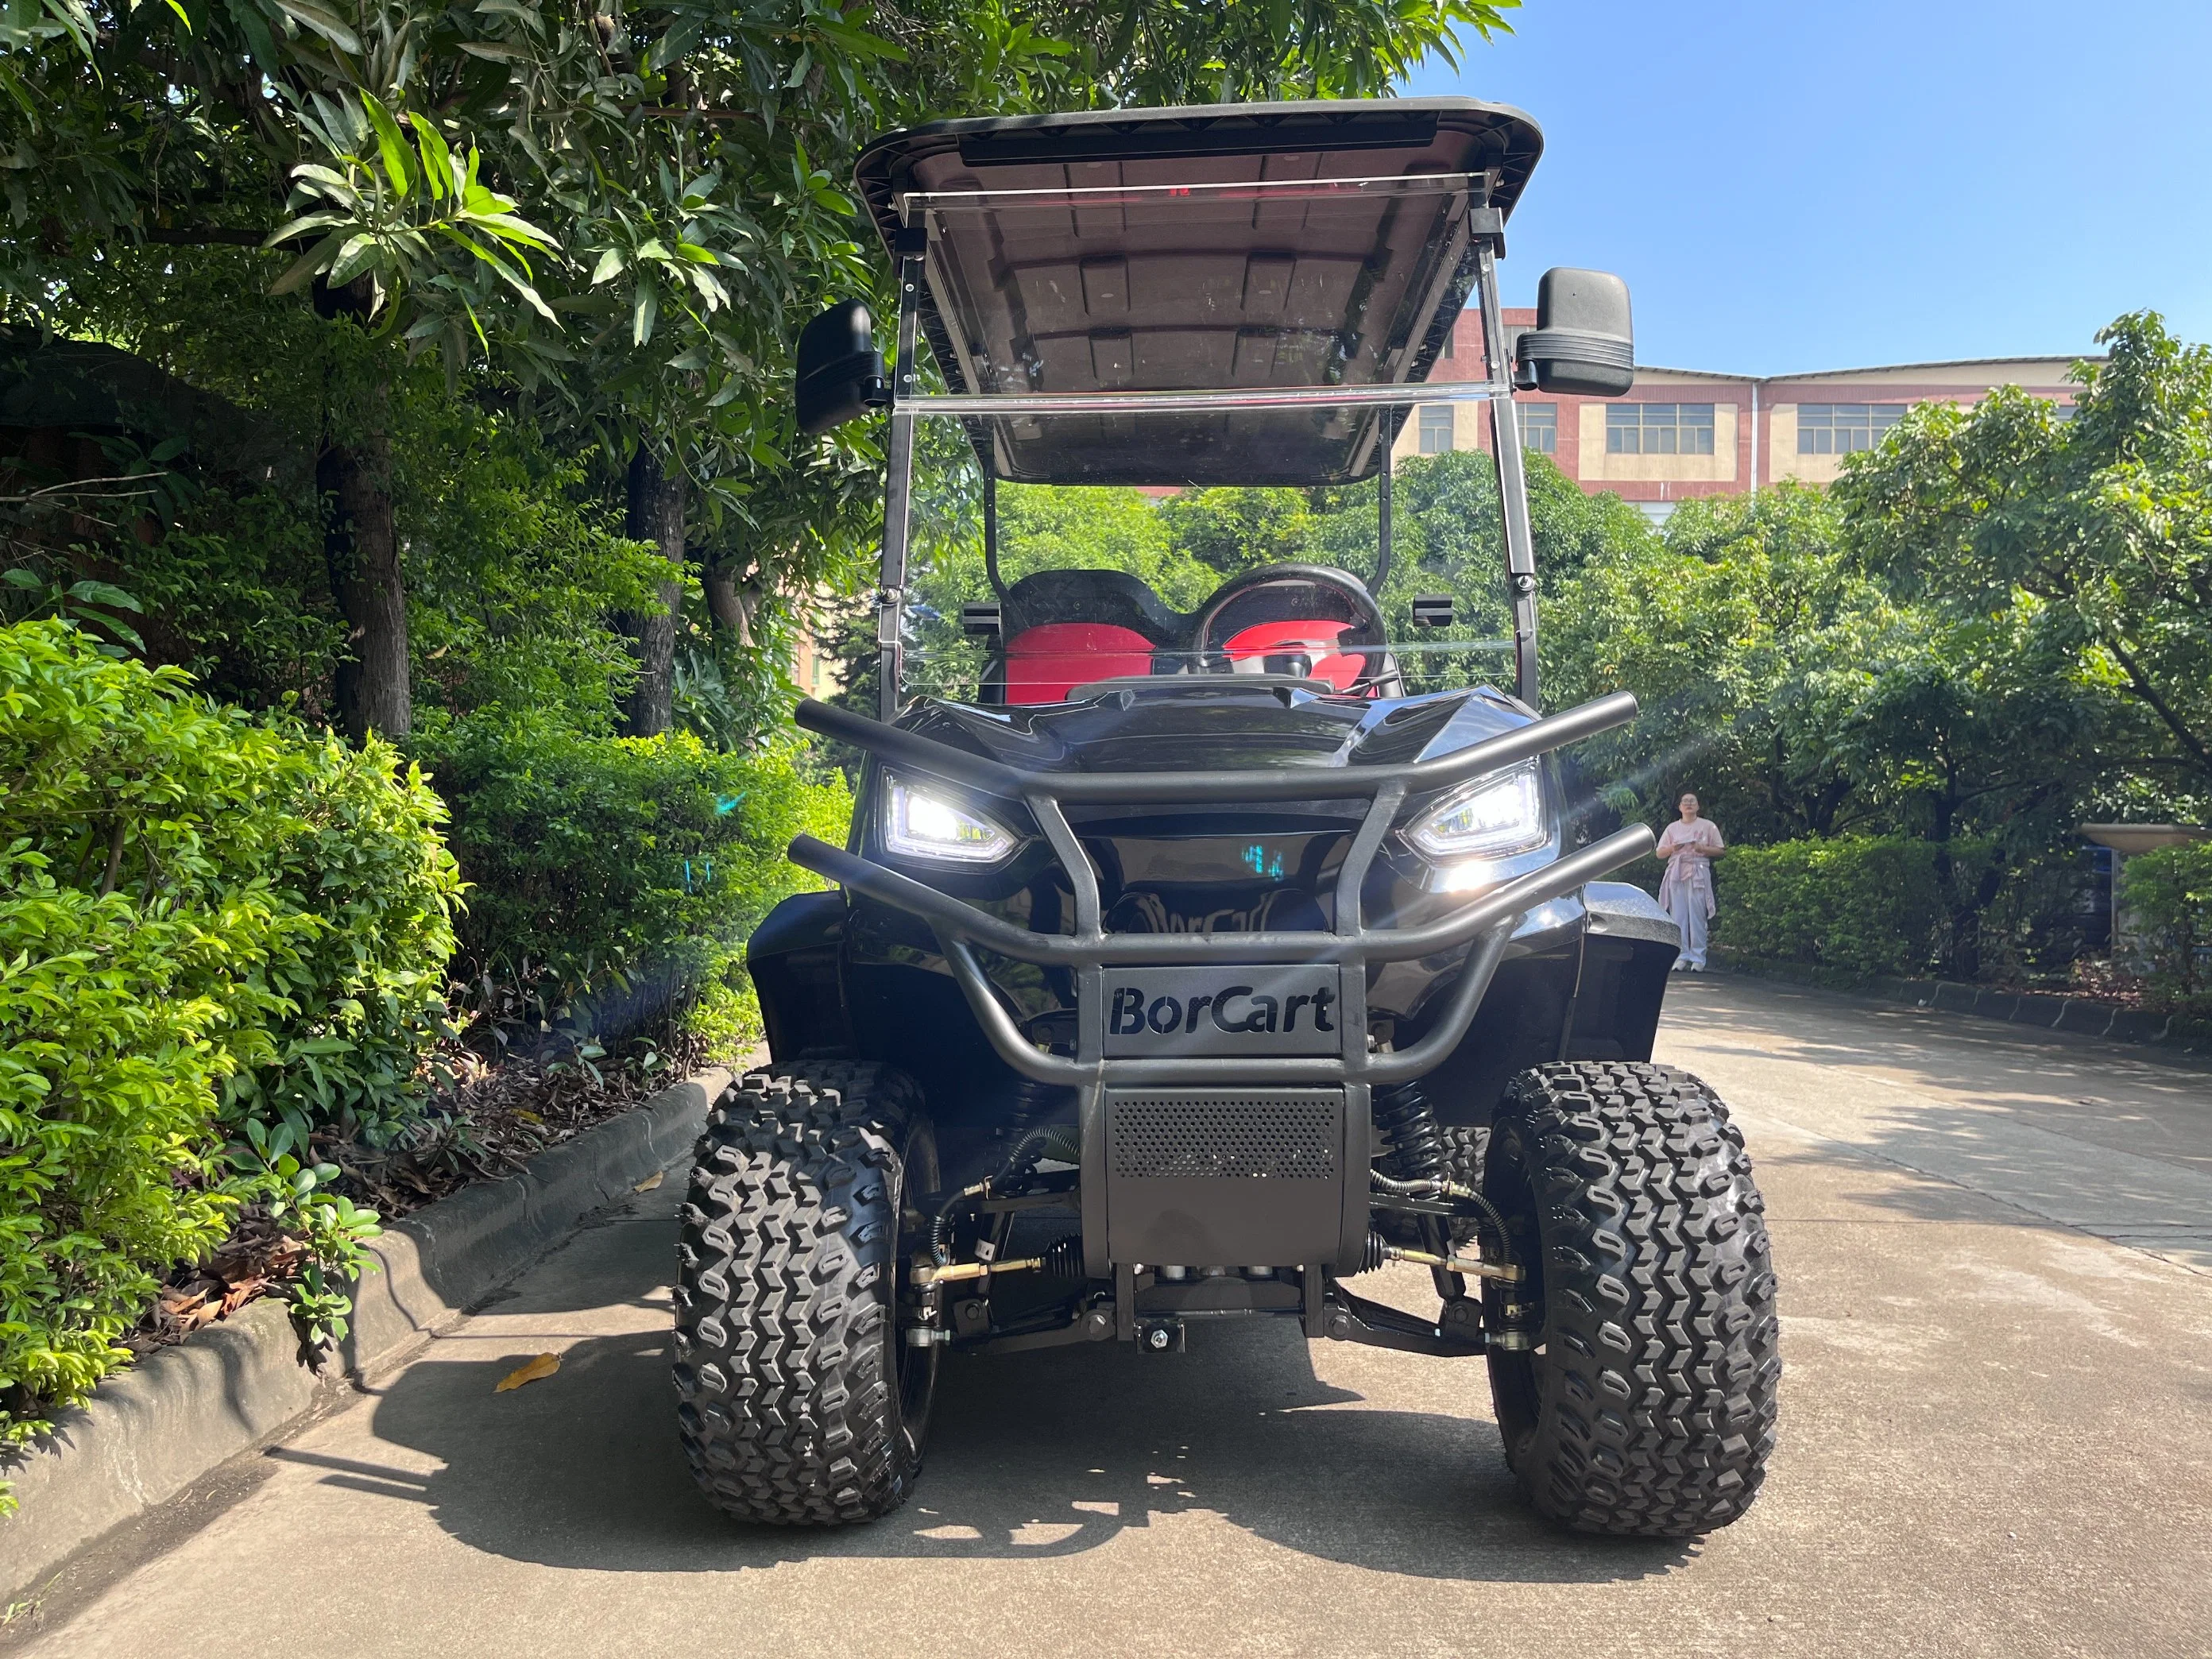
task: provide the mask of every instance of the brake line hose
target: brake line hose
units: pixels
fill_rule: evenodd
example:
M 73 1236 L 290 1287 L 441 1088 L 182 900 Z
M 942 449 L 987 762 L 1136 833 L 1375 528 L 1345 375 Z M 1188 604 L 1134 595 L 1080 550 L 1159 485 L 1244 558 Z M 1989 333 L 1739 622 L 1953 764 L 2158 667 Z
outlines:
M 953 1213 L 966 1204 L 996 1193 L 1003 1194 L 1025 1187 L 1037 1163 L 1046 1158 L 1080 1164 L 1080 1145 L 1078 1129 L 1073 1125 L 1057 1124 L 1036 1128 L 1025 1135 L 1000 1169 L 985 1180 L 950 1194 L 929 1224 L 929 1248 L 933 1262 L 941 1267 L 950 1264 L 950 1234 Z

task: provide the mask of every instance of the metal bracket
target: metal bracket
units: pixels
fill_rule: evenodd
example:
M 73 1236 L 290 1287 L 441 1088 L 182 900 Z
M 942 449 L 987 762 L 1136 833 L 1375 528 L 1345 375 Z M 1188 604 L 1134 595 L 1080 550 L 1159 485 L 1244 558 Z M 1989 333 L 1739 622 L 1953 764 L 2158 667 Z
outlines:
M 1440 1357 L 1472 1357 L 1486 1352 L 1486 1344 L 1480 1331 L 1448 1331 L 1442 1326 L 1352 1294 L 1332 1285 L 1323 1318 L 1328 1338 Z

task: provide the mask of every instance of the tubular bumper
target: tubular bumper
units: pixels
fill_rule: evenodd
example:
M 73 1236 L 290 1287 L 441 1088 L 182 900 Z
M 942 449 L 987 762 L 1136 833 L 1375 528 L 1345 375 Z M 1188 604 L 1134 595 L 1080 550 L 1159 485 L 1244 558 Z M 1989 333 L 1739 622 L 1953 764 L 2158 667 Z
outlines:
M 1075 898 L 1075 932 L 1048 934 L 1019 928 L 891 870 L 803 835 L 790 844 L 793 863 L 929 922 L 985 1034 L 1011 1068 L 1036 1081 L 1077 1085 L 1189 1084 L 1381 1085 L 1415 1079 L 1439 1064 L 1465 1036 L 1514 929 L 1528 912 L 1652 851 L 1656 840 L 1647 826 L 1635 825 L 1480 896 L 1454 916 L 1419 927 L 1369 928 L 1361 916 L 1363 884 L 1376 854 L 1408 795 L 1444 788 L 1626 723 L 1638 711 L 1633 696 L 1619 692 L 1436 759 L 1404 765 L 1168 773 L 1028 773 L 808 699 L 797 708 L 799 725 L 869 750 L 903 771 L 926 774 L 1028 806 L 1066 871 Z M 1062 811 L 1062 802 L 1267 801 L 1364 797 L 1371 803 L 1337 877 L 1334 930 L 1203 935 L 1107 933 L 1102 927 L 1098 876 Z M 1103 970 L 1120 965 L 1322 963 L 1344 965 L 1340 1052 L 1338 1055 L 1109 1059 L 1104 1051 Z M 1364 969 L 1368 963 L 1425 957 L 1473 945 L 1440 1018 L 1421 1040 L 1405 1050 L 1370 1052 Z M 978 947 L 1013 960 L 1073 968 L 1078 975 L 1078 1053 L 1073 1059 L 1041 1051 L 1018 1030 L 977 960 Z

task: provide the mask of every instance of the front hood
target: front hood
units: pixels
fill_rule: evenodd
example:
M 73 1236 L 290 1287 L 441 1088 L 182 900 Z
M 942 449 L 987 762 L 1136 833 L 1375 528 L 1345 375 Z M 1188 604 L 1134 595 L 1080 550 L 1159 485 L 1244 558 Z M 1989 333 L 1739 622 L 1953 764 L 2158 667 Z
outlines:
M 1078 703 L 1006 708 L 926 701 L 900 723 L 918 734 L 1026 770 L 1047 773 L 1320 769 L 1406 763 L 1444 755 L 1529 721 L 1531 716 L 1488 687 L 1391 700 L 1325 696 L 1283 684 L 1238 685 L 1226 675 L 1214 681 L 1158 689 L 1118 689 Z

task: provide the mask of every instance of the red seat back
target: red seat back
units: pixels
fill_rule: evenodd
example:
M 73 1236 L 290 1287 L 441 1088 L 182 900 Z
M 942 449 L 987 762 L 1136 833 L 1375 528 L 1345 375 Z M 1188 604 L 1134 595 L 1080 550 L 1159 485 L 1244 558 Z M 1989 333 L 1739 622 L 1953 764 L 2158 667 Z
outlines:
M 1028 628 L 1008 641 L 1005 653 L 1006 701 L 1012 705 L 1060 702 L 1075 686 L 1103 678 L 1150 676 L 1152 666 L 1152 643 L 1133 629 L 1109 624 L 1085 623 L 1054 623 Z
M 1359 652 L 1343 653 L 1334 649 L 1343 634 L 1354 625 L 1345 621 L 1285 620 L 1255 623 L 1238 630 L 1224 642 L 1224 648 L 1233 661 L 1299 653 L 1312 659 L 1311 678 L 1325 682 L 1339 691 L 1350 691 L 1366 668 L 1366 657 Z

